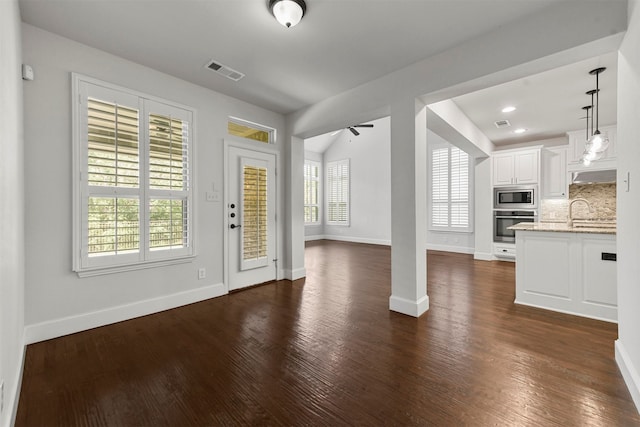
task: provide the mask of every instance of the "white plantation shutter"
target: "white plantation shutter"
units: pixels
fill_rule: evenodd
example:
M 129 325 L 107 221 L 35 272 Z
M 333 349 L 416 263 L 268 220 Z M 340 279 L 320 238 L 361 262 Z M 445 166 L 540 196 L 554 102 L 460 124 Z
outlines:
M 190 246 L 191 223 L 190 206 L 190 113 L 184 110 L 153 101 L 145 101 L 145 108 L 147 112 L 148 140 L 148 186 L 147 190 L 149 215 L 148 226 L 148 245 L 154 256 L 164 257 L 171 253 L 184 253 Z
M 190 162 L 192 141 L 191 130 L 193 111 L 152 100 L 124 89 L 74 74 L 74 98 L 78 100 L 74 108 L 74 175 L 79 179 L 74 185 L 74 270 L 80 274 L 101 274 L 114 268 L 193 255 L 191 237 L 191 210 L 192 198 Z
M 349 191 L 350 179 L 349 160 L 346 159 L 327 163 L 327 184 L 326 188 L 327 198 L 327 223 L 332 224 L 348 225 L 350 220 L 349 215 Z
M 467 153 L 457 147 L 449 145 L 436 147 L 431 150 L 431 194 L 430 225 L 432 229 L 442 230 L 471 231 L 470 202 L 470 159 Z
M 441 149 L 434 149 L 432 153 L 432 204 L 431 208 L 432 222 L 432 226 L 443 227 L 447 227 L 449 224 L 448 218 L 449 186 L 449 161 L 448 157 L 449 151 L 446 147 Z
M 319 205 L 320 181 L 320 163 L 312 161 L 305 161 L 304 168 L 304 220 L 305 224 L 316 224 L 320 222 Z
M 450 151 L 451 165 L 451 170 L 450 225 L 453 228 L 468 229 L 470 224 L 469 207 L 469 157 L 467 153 L 456 147 L 451 147 Z

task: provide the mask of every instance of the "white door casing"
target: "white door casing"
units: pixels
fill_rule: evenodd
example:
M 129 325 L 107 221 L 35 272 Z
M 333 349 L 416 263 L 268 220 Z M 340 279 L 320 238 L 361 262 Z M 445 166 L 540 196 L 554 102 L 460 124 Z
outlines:
M 227 157 L 227 172 L 226 215 L 228 287 L 229 291 L 277 279 L 276 240 L 277 233 L 276 214 L 276 154 L 234 146 L 228 146 Z

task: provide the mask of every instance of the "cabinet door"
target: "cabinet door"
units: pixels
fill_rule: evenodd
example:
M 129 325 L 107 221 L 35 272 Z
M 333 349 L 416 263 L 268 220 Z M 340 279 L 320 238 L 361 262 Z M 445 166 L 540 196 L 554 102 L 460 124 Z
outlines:
M 585 235 L 582 250 L 582 273 L 583 293 L 582 297 L 584 302 L 595 304 L 599 304 L 613 307 L 617 307 L 617 277 L 616 262 L 612 261 L 602 260 L 602 253 L 617 253 L 615 240 L 611 239 L 592 237 Z
M 497 155 L 493 157 L 493 182 L 494 186 L 501 186 L 514 184 L 514 159 L 512 154 L 507 155 Z
M 542 191 L 542 195 L 544 199 L 555 198 L 568 198 L 567 175 L 567 148 L 552 148 L 543 150 L 543 168 Z
M 514 183 L 519 184 L 534 184 L 538 182 L 538 163 L 539 151 L 530 151 L 532 152 L 515 153 L 515 179 Z

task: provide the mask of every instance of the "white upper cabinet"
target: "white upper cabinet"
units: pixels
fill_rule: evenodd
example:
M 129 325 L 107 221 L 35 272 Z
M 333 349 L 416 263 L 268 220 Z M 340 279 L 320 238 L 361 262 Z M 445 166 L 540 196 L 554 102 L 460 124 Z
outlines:
M 609 139 L 610 144 L 604 155 L 601 159 L 593 161 L 590 167 L 607 168 L 616 168 L 617 162 L 617 126 L 612 126 L 600 127 L 601 133 L 606 133 Z M 577 131 L 567 132 L 569 140 L 568 161 L 571 169 L 580 168 L 580 159 L 585 149 L 586 137 L 585 130 L 581 131 Z
M 502 186 L 528 184 L 537 184 L 539 180 L 539 168 L 540 148 L 535 149 L 517 150 L 511 150 L 503 152 L 499 152 L 492 155 L 493 167 L 493 186 Z
M 541 154 L 542 158 L 542 199 L 548 199 L 554 198 L 559 199 L 566 199 L 568 195 L 567 158 L 568 146 L 562 146 L 560 147 L 554 147 L 543 149 Z

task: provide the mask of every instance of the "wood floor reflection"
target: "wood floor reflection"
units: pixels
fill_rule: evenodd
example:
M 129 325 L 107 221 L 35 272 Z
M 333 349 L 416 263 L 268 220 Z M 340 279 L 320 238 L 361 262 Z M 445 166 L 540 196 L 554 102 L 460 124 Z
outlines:
M 640 418 L 615 364 L 613 343 L 617 336 L 616 325 L 514 305 L 514 264 L 503 262 L 474 261 L 470 255 L 428 252 L 428 291 L 431 309 L 418 320 L 388 311 L 390 288 L 390 251 L 388 247 L 319 240 L 306 245 L 307 279 L 296 282 L 281 281 L 165 312 L 28 346 L 16 426 L 85 426 L 321 425 L 552 426 L 617 426 L 640 425 Z

